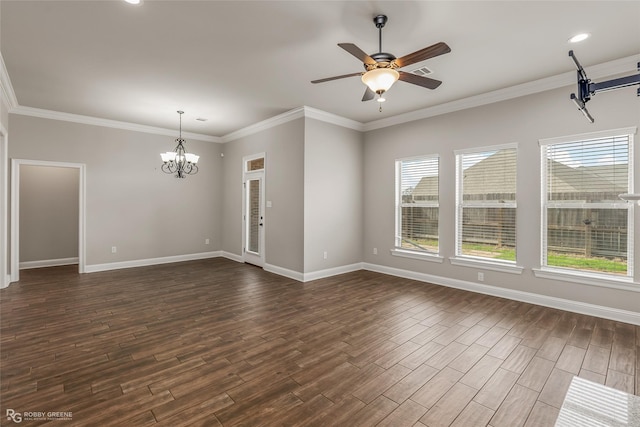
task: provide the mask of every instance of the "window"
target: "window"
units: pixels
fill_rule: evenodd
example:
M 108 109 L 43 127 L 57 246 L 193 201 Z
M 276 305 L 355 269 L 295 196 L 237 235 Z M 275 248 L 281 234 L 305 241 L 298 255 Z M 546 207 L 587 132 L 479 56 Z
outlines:
M 542 266 L 556 269 L 569 269 L 586 272 L 622 276 L 632 276 L 633 233 L 632 228 L 632 203 L 623 202 L 617 195 L 632 192 L 632 132 L 628 129 L 616 131 L 596 133 L 578 138 L 541 141 L 542 198 L 543 202 L 542 223 Z
M 468 150 L 456 152 L 457 185 L 456 206 L 456 256 L 474 258 L 486 261 L 515 264 L 516 256 L 516 171 L 517 149 L 516 145 L 504 145 L 495 147 L 487 147 L 476 150 Z
M 396 161 L 396 230 L 395 245 L 397 249 L 437 254 L 439 246 L 438 220 L 439 208 L 439 156 L 430 156 L 400 160 Z
M 246 166 L 245 171 L 248 172 L 262 170 L 264 169 L 264 157 L 260 157 L 256 158 L 250 159 L 246 161 Z

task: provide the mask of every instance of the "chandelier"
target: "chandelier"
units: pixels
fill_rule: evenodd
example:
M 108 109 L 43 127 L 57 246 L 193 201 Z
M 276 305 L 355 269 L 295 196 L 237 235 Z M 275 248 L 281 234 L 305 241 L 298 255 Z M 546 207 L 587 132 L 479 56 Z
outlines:
M 176 139 L 177 145 L 173 152 L 160 153 L 163 163 L 161 170 L 168 174 L 175 174 L 175 178 L 185 178 L 187 174 L 192 175 L 196 174 L 198 170 L 197 164 L 199 156 L 191 153 L 187 153 L 183 145 L 185 141 L 181 135 L 181 117 L 184 112 L 182 111 L 176 111 L 180 116 L 180 129 L 179 138 Z

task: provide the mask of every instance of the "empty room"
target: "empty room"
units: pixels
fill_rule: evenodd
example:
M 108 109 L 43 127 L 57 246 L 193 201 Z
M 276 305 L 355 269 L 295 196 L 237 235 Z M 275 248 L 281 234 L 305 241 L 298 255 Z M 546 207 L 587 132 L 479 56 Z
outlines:
M 640 1 L 179 1 L 175 0 L 35 1 L 1 0 L 0 13 L 0 425 L 115 426 L 383 426 L 529 427 L 640 426 L 640 254 L 635 254 L 635 242 L 640 242 L 640 151 L 636 145 L 640 117 Z

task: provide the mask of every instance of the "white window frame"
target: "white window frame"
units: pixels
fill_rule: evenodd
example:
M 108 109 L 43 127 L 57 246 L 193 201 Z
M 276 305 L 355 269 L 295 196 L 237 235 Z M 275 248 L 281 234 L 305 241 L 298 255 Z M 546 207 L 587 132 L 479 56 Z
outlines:
M 634 173 L 634 136 L 637 131 L 637 127 L 629 127 L 544 139 L 539 139 L 541 170 L 541 241 L 540 268 L 533 268 L 535 277 L 579 283 L 587 285 L 629 290 L 640 292 L 640 288 L 634 281 L 634 207 L 635 203 L 623 201 L 610 203 L 597 203 L 589 204 L 589 207 L 598 208 L 627 209 L 627 275 L 625 276 L 552 266 L 547 266 L 547 209 L 560 204 L 547 201 L 547 164 L 546 147 L 557 144 L 583 141 L 624 135 L 629 137 L 628 193 L 633 193 Z M 564 203 L 558 207 L 569 208 L 581 208 L 585 205 L 579 201 Z
M 455 256 L 449 258 L 451 264 L 459 266 L 482 269 L 514 274 L 521 274 L 525 268 L 517 265 L 517 251 L 515 261 L 494 259 L 462 254 L 461 241 L 463 208 L 480 208 L 501 207 L 512 208 L 516 209 L 516 219 L 517 217 L 517 175 L 516 178 L 516 200 L 504 203 L 492 202 L 482 202 L 478 201 L 468 202 L 463 202 L 463 180 L 462 157 L 467 154 L 471 154 L 503 150 L 504 149 L 516 149 L 516 157 L 518 153 L 518 142 L 498 145 L 486 146 L 468 149 L 456 150 L 454 152 L 456 165 L 456 194 L 455 201 L 456 205 L 455 216 Z M 516 248 L 517 246 L 517 223 L 516 225 Z
M 402 207 L 403 209 L 402 196 L 401 167 L 403 162 L 422 160 L 437 160 L 438 164 L 438 181 L 440 178 L 440 154 L 430 154 L 397 159 L 395 162 L 395 182 L 396 186 L 395 197 L 395 216 L 394 239 L 394 247 L 390 253 L 395 256 L 442 263 L 444 258 L 439 254 L 440 248 L 440 220 L 438 220 L 438 251 L 431 251 L 427 250 L 403 248 L 401 240 L 402 232 L 401 228 L 402 222 Z M 438 217 L 440 217 L 439 194 L 439 187 L 438 189 L 438 200 L 434 201 L 425 201 L 411 205 L 415 207 L 427 207 L 438 208 Z

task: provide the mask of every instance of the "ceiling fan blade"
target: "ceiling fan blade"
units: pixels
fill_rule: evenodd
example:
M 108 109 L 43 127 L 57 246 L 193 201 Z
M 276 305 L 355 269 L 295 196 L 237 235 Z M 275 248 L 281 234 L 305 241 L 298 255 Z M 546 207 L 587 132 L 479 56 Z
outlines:
M 365 73 L 363 72 L 356 72 L 358 73 L 354 73 L 337 76 L 321 79 L 312 81 L 310 82 L 314 84 L 318 83 L 321 83 L 334 80 L 350 77 L 356 76 L 360 76 Z
M 443 83 L 441 81 L 409 73 L 401 71 L 397 71 L 399 72 L 399 80 L 400 80 L 430 89 L 435 89 Z
M 364 94 L 362 98 L 362 102 L 368 101 L 373 99 L 375 96 L 375 92 L 374 92 L 368 87 L 367 87 Z
M 445 42 L 440 42 L 433 45 L 396 59 L 394 61 L 398 68 L 404 67 L 428 59 L 444 54 L 451 52 L 450 48 Z
M 342 48 L 360 60 L 365 64 L 371 65 L 376 64 L 376 61 L 358 47 L 354 44 L 350 43 L 339 43 L 338 46 Z

